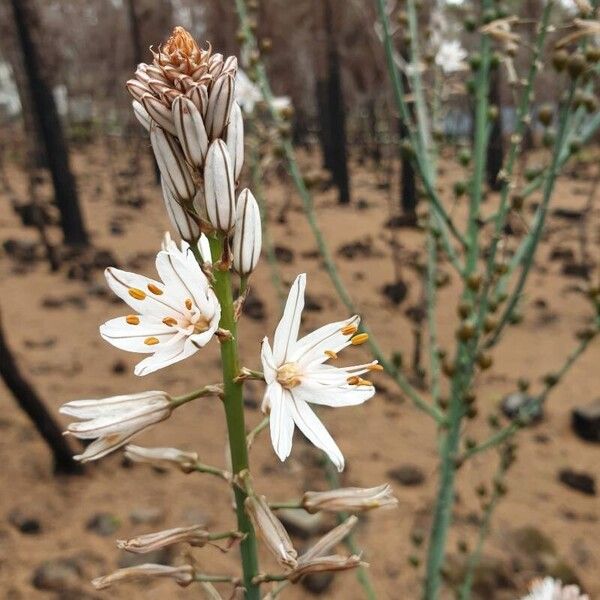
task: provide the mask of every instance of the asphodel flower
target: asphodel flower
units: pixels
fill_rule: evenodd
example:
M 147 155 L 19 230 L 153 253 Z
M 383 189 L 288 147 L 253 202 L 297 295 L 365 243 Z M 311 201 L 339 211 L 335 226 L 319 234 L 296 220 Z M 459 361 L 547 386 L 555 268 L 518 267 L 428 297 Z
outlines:
M 530 593 L 521 600 L 590 600 L 588 595 L 581 592 L 580 588 L 576 585 L 569 585 L 563 586 L 562 582 L 551 577 L 546 577 L 542 579 L 537 579 L 533 581 L 530 587 Z
M 235 228 L 233 238 L 233 268 L 241 275 L 248 275 L 254 270 L 260 257 L 262 242 L 262 234 L 260 210 L 256 200 L 250 190 L 244 188 L 237 199 Z
M 447 74 L 467 69 L 465 61 L 467 57 L 467 53 L 459 40 L 446 40 L 441 42 L 435 56 L 435 63 Z
M 297 552 L 294 548 L 287 532 L 282 524 L 269 507 L 265 497 L 251 495 L 246 498 L 245 503 L 245 509 L 255 529 L 274 556 L 281 565 L 289 569 L 295 568 L 297 564 Z
M 178 584 L 182 586 L 187 586 L 194 580 L 194 570 L 191 565 L 173 566 L 154 564 L 149 563 L 137 566 L 120 569 L 109 575 L 93 579 L 92 584 L 96 590 L 106 589 L 116 583 L 163 578 L 173 579 Z
M 198 524 L 193 526 L 174 528 L 153 533 L 146 534 L 125 540 L 117 540 L 117 547 L 136 554 L 143 554 L 155 551 L 164 547 L 179 543 L 187 543 L 194 547 L 204 547 L 210 540 L 210 533 Z
M 334 489 L 322 492 L 306 491 L 302 499 L 302 506 L 308 513 L 315 513 L 320 511 L 337 512 L 347 512 L 351 513 L 362 512 L 378 508 L 392 508 L 397 506 L 398 500 L 393 494 L 391 486 L 387 483 L 371 488 L 363 488 L 351 487 Z
M 171 241 L 157 254 L 156 267 L 161 281 L 113 268 L 108 268 L 105 273 L 109 285 L 115 294 L 127 303 L 136 313 L 110 320 L 100 327 L 101 336 L 111 344 L 126 351 L 151 354 L 135 366 L 135 375 L 145 375 L 187 358 L 209 342 L 218 328 L 221 312 L 219 303 L 205 275 L 196 261 L 188 243 L 182 240 L 180 249 Z
M 369 380 L 363 379 L 361 375 L 381 368 L 376 361 L 350 367 L 335 367 L 325 363 L 331 359 L 336 359 L 339 352 L 348 346 L 361 344 L 367 340 L 367 334 L 358 334 L 359 316 L 354 316 L 345 320 L 326 325 L 298 340 L 299 330 L 304 301 L 306 274 L 301 274 L 296 279 L 291 288 L 281 320 L 275 331 L 273 349 L 265 336 L 263 340 L 261 356 L 264 375 L 267 386 L 262 407 L 264 412 L 270 411 L 270 427 L 272 443 L 276 453 L 283 462 L 291 452 L 295 424 L 313 444 L 324 451 L 340 471 L 344 469 L 344 458 L 336 443 L 310 407 L 309 403 L 333 407 L 353 406 L 363 403 L 374 395 L 376 389 Z
M 197 452 L 189 452 L 180 450 L 176 448 L 161 447 L 148 448 L 130 444 L 125 447 L 125 456 L 130 460 L 134 462 L 149 464 L 155 466 L 173 465 L 179 468 L 185 473 L 192 472 L 199 459 Z
M 168 418 L 173 410 L 173 402 L 169 395 L 161 391 L 149 391 L 140 393 L 117 396 L 103 399 L 94 399 L 78 400 L 66 403 L 58 410 L 63 414 L 80 419 L 68 425 L 67 433 L 81 439 L 94 439 L 95 441 L 88 446 L 83 453 L 73 458 L 82 462 L 86 462 L 99 459 L 122 446 L 140 432 Z

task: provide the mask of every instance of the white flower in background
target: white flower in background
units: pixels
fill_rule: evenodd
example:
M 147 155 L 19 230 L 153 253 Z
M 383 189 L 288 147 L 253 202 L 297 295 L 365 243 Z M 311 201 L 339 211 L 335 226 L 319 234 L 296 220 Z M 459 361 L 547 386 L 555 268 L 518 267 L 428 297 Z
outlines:
M 67 433 L 81 439 L 95 439 L 82 454 L 74 457 L 77 461 L 86 462 L 101 458 L 125 444 L 139 432 L 169 417 L 173 409 L 172 399 L 163 391 L 149 391 L 141 393 L 117 396 L 104 399 L 76 400 L 63 405 L 59 410 L 63 414 L 74 417 L 81 420 L 68 425 Z
M 337 357 L 337 353 L 346 347 L 363 343 L 368 338 L 366 334 L 356 334 L 359 322 L 359 316 L 324 326 L 298 340 L 299 328 L 304 302 L 306 275 L 301 273 L 296 279 L 291 288 L 281 320 L 276 330 L 272 350 L 267 338 L 263 338 L 261 358 L 267 387 L 263 402 L 263 411 L 270 410 L 270 427 L 272 443 L 276 453 L 283 462 L 291 452 L 295 424 L 314 445 L 326 452 L 339 471 L 344 469 L 344 459 L 336 443 L 310 407 L 309 403 L 334 407 L 351 406 L 363 403 L 374 395 L 375 389 L 371 382 L 359 377 L 365 372 L 382 369 L 376 361 L 362 365 L 338 368 L 324 363 Z
M 251 81 L 244 71 L 238 68 L 235 83 L 235 99 L 245 113 L 253 113 L 256 103 L 261 101 L 263 97 L 262 93 L 258 85 Z M 273 98 L 273 106 L 278 112 L 291 106 L 291 101 L 289 97 L 285 96 L 278 96 Z
M 569 585 L 563 586 L 561 580 L 556 580 L 551 577 L 546 577 L 542 579 L 535 580 L 530 587 L 531 593 L 521 599 L 524 600 L 589 600 L 589 596 L 582 593 L 577 585 Z
M 135 366 L 135 375 L 146 375 L 189 357 L 211 340 L 218 327 L 220 316 L 220 306 L 207 278 L 196 261 L 188 242 L 181 241 L 181 251 L 170 239 L 156 256 L 156 268 L 162 282 L 114 268 L 108 268 L 105 273 L 109 285 L 114 292 L 138 313 L 110 320 L 100 327 L 100 334 L 107 341 L 118 348 L 128 351 L 151 354 Z M 205 245 L 201 238 L 199 248 Z
M 467 67 L 464 61 L 467 57 L 467 53 L 458 40 L 452 40 L 450 41 L 442 41 L 436 54 L 435 61 L 438 66 L 446 73 L 451 73 L 463 70 Z

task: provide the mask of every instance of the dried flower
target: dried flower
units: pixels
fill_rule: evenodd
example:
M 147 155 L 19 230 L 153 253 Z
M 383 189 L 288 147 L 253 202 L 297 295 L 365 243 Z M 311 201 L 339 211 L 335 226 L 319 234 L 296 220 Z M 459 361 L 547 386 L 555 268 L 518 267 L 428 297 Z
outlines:
M 596 36 L 600 35 L 600 21 L 594 20 L 575 18 L 573 22 L 577 29 L 576 31 L 569 34 L 560 39 L 555 45 L 556 50 L 562 48 L 584 37 L 591 36 Z
M 157 254 L 156 268 L 163 282 L 113 268 L 108 268 L 105 273 L 109 285 L 115 294 L 140 313 L 110 320 L 100 327 L 100 333 L 105 340 L 117 347 L 126 351 L 153 354 L 136 365 L 135 375 L 145 375 L 189 357 L 211 340 L 218 327 L 220 316 L 220 306 L 207 278 L 196 261 L 187 242 L 181 241 L 181 251 L 173 242 Z
M 95 439 L 82 454 L 75 456 L 76 460 L 83 462 L 99 459 L 122 446 L 141 431 L 168 418 L 173 410 L 172 399 L 163 391 L 150 391 L 136 394 L 123 395 L 102 399 L 76 400 L 65 404 L 59 409 L 61 413 L 81 420 L 68 425 L 67 433 L 81 439 Z
M 144 580 L 162 578 L 168 578 L 172 579 L 181 586 L 187 586 L 193 581 L 194 575 L 194 571 L 192 565 L 172 566 L 156 564 L 144 564 L 142 565 L 120 569 L 109 575 L 96 578 L 91 582 L 94 588 L 98 590 L 106 589 L 116 583 L 140 580 Z
M 398 502 L 389 484 L 384 484 L 371 488 L 362 488 L 352 487 L 335 489 L 323 492 L 316 492 L 308 491 L 303 494 L 302 505 L 307 512 L 314 513 L 321 511 L 338 512 L 362 512 L 377 508 L 392 508 L 397 506 Z
M 297 564 L 297 553 L 293 546 L 288 534 L 279 520 L 271 510 L 264 496 L 248 496 L 245 501 L 245 509 L 254 527 L 276 559 L 282 566 L 293 569 Z
M 459 40 L 451 40 L 442 42 L 435 56 L 435 63 L 447 74 L 463 70 L 466 68 L 465 60 L 467 56 L 467 53 Z
M 260 209 L 253 195 L 248 189 L 243 189 L 237 200 L 236 219 L 233 240 L 233 266 L 240 275 L 248 275 L 254 270 L 260 257 L 262 237 Z
M 170 464 L 179 467 L 182 471 L 187 473 L 193 470 L 199 459 L 197 452 L 185 452 L 175 448 L 158 447 L 152 448 L 143 447 L 129 444 L 125 447 L 125 456 L 132 461 L 154 465 L 159 465 Z
M 207 155 L 204 171 L 204 186 L 206 209 L 209 221 L 215 229 L 224 232 L 229 232 L 235 225 L 235 204 L 233 175 L 229 153 L 226 144 L 221 140 L 216 140 L 210 145 Z
M 563 586 L 561 580 L 556 580 L 551 577 L 546 577 L 543 579 L 538 579 L 533 581 L 530 589 L 530 593 L 521 600 L 589 600 L 589 596 L 582 593 L 577 585 L 571 585 Z
M 153 533 L 143 535 L 125 540 L 117 540 L 117 547 L 136 554 L 145 554 L 178 543 L 187 543 L 195 547 L 203 547 L 210 541 L 210 533 L 198 524 L 193 526 L 174 528 Z
M 301 273 L 296 279 L 290 291 L 281 320 L 276 330 L 272 350 L 267 337 L 263 339 L 261 358 L 267 387 L 263 402 L 263 411 L 270 410 L 270 427 L 272 443 L 276 453 L 283 462 L 291 452 L 295 424 L 313 444 L 326 452 L 339 471 L 344 469 L 344 458 L 336 443 L 310 407 L 309 403 L 334 407 L 350 406 L 363 403 L 374 395 L 375 389 L 371 382 L 361 378 L 362 374 L 381 368 L 376 361 L 360 365 L 340 368 L 324 364 L 327 360 L 336 358 L 338 352 L 348 346 L 362 344 L 367 338 L 366 334 L 356 335 L 360 317 L 354 316 L 347 320 L 328 324 L 298 340 L 299 327 L 304 303 L 306 275 Z

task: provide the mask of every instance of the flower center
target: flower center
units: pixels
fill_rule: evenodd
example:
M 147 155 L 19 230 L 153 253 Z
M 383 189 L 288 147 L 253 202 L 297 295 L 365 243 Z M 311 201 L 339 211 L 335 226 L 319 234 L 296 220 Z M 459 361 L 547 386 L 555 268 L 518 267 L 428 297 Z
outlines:
M 277 369 L 277 380 L 285 389 L 291 389 L 301 384 L 300 371 L 297 363 L 286 363 Z
M 208 330 L 210 326 L 210 322 L 209 321 L 205 316 L 201 315 L 194 325 L 194 332 L 195 334 L 202 333 Z

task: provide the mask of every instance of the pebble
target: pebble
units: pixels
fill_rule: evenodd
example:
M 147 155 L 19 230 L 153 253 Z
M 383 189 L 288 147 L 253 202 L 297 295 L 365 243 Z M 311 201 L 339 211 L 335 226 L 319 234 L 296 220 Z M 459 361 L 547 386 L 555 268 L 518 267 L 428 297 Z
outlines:
M 40 521 L 34 516 L 22 511 L 19 507 L 11 511 L 8 517 L 8 521 L 23 534 L 33 535 L 41 533 L 42 527 Z
M 408 290 L 406 283 L 402 281 L 397 281 L 397 282 L 384 285 L 381 291 L 383 295 L 389 299 L 393 303 L 397 305 L 401 304 L 406 297 Z
M 158 525 L 164 521 L 165 517 L 165 511 L 158 507 L 140 507 L 131 511 L 129 517 L 132 524 Z
M 501 409 L 505 416 L 512 420 L 516 419 L 522 411 L 531 416 L 531 423 L 535 423 L 540 422 L 543 418 L 543 410 L 542 406 L 538 404 L 536 398 L 521 392 L 514 392 L 504 397 L 501 403 Z
M 105 537 L 113 535 L 120 527 L 120 521 L 116 516 L 109 513 L 102 512 L 94 515 L 90 518 L 86 524 L 86 529 L 100 536 Z
M 596 496 L 596 485 L 595 478 L 591 475 L 582 471 L 576 471 L 570 468 L 566 468 L 559 471 L 558 478 L 560 482 L 567 486 L 584 494 L 592 496 Z
M 417 486 L 422 484 L 425 480 L 425 476 L 422 469 L 414 465 L 408 464 L 404 464 L 387 472 L 387 475 L 399 483 L 404 486 Z
M 600 398 L 584 406 L 573 408 L 571 416 L 571 426 L 575 433 L 582 439 L 593 442 L 600 442 Z
M 320 573 L 312 573 L 302 578 L 301 583 L 302 587 L 312 594 L 316 595 L 320 595 L 326 592 L 332 584 L 334 577 L 333 573 L 329 572 L 322 572 Z
M 323 532 L 324 524 L 323 517 L 319 514 L 310 514 L 302 510 L 288 509 L 280 509 L 276 514 L 290 535 L 303 540 L 307 540 Z
M 61 592 L 71 589 L 79 585 L 82 573 L 80 567 L 73 559 L 59 558 L 47 561 L 43 563 L 35 569 L 32 579 L 34 587 L 41 590 Z

